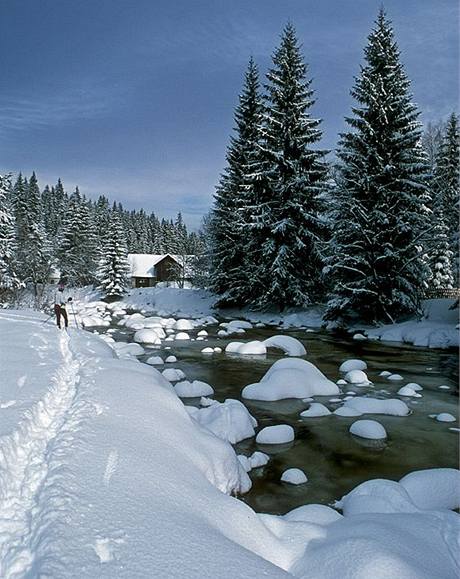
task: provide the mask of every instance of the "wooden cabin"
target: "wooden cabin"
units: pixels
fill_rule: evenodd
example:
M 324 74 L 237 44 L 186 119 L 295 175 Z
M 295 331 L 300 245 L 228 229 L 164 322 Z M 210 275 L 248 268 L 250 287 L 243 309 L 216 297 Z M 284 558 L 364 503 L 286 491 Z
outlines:
M 128 254 L 128 260 L 130 265 L 132 288 L 153 287 L 159 282 L 171 282 L 181 277 L 182 273 L 182 267 L 178 258 L 170 254 Z

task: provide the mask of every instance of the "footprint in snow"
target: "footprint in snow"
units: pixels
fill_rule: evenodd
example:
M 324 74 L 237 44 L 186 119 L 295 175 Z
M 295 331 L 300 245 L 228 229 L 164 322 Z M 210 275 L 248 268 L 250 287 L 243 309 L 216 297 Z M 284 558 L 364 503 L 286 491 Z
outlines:
M 117 545 L 126 542 L 122 539 L 99 538 L 101 539 L 96 539 L 95 545 L 92 546 L 100 560 L 100 563 L 106 563 L 111 561 L 115 558 L 114 551 Z
M 104 485 L 109 485 L 110 481 L 118 466 L 119 457 L 117 449 L 112 449 L 109 454 L 107 460 L 106 466 L 103 478 Z

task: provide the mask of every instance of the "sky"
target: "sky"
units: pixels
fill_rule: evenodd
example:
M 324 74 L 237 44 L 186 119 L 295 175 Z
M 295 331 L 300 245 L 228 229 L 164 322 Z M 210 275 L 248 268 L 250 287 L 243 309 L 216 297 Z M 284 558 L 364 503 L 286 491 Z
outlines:
M 82 193 L 94 199 L 103 194 L 131 209 L 142 207 L 162 217 L 173 217 L 181 210 L 187 224 L 195 229 L 211 205 L 215 186 L 225 165 L 225 152 L 233 125 L 233 112 L 251 54 L 264 75 L 284 25 L 289 21 L 295 24 L 318 101 L 310 112 L 323 120 L 323 148 L 333 149 L 352 104 L 349 92 L 361 64 L 365 43 L 382 2 L 377 0 L 0 0 L 0 171 L 30 174 L 35 170 L 41 186 L 55 183 L 60 176 L 68 192 L 78 185 Z M 384 6 L 392 22 L 415 99 L 421 110 L 423 123 L 444 119 L 454 110 L 458 111 L 458 0 L 386 0 Z

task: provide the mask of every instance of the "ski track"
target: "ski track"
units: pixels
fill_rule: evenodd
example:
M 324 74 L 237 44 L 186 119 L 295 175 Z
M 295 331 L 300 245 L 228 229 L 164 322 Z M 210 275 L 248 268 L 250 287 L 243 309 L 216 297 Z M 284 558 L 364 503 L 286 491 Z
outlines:
M 59 454 L 72 443 L 75 431 L 87 410 L 87 404 L 77 402 L 80 363 L 73 357 L 69 344 L 69 337 L 64 333 L 59 336 L 59 346 L 63 361 L 53 375 L 45 395 L 26 413 L 14 432 L 0 439 L 0 578 L 11 579 L 24 576 L 31 572 L 36 576 L 37 555 L 49 546 L 43 539 L 45 532 L 56 520 L 57 512 L 65 509 L 70 497 L 69 491 L 59 484 L 60 466 Z

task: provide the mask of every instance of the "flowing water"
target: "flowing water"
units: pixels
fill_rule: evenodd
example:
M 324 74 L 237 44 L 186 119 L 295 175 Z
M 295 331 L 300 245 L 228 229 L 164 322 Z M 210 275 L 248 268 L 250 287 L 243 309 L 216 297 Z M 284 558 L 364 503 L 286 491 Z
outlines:
M 248 330 L 245 335 L 222 339 L 215 338 L 218 326 L 206 327 L 210 335 L 206 341 L 164 342 L 161 348 L 147 350 L 141 361 L 152 355 L 176 355 L 179 362 L 165 366 L 182 369 L 190 380 L 202 380 L 214 386 L 216 400 L 241 399 L 261 427 L 277 424 L 290 424 L 296 432 L 295 442 L 286 445 L 260 446 L 253 437 L 235 445 L 237 453 L 249 455 L 257 449 L 270 454 L 270 461 L 265 467 L 253 470 L 250 474 L 253 484 L 251 491 L 240 498 L 259 512 L 282 514 L 298 506 L 310 503 L 330 504 L 363 481 L 374 478 L 398 479 L 414 470 L 437 467 L 458 467 L 458 432 L 449 429 L 459 424 L 437 422 L 428 415 L 447 411 L 458 418 L 458 359 L 455 352 L 400 345 L 396 346 L 371 341 L 359 342 L 323 331 L 283 330 L 268 328 Z M 247 384 L 259 381 L 272 364 L 284 354 L 278 350 L 270 350 L 267 356 L 202 355 L 201 348 L 218 346 L 224 348 L 229 341 L 261 340 L 279 333 L 293 336 L 302 341 L 307 351 L 306 359 L 316 365 L 333 382 L 341 377 L 338 368 L 345 359 L 358 358 L 367 361 L 367 373 L 374 386 L 368 388 L 343 386 L 343 392 L 355 391 L 359 396 L 368 393 L 381 398 L 396 397 L 397 389 L 409 382 L 418 382 L 423 388 L 422 397 L 417 399 L 403 398 L 413 412 L 405 417 L 367 415 L 362 417 L 379 420 L 387 430 L 388 440 L 384 443 L 361 439 L 348 433 L 349 426 L 356 419 L 336 416 L 302 419 L 299 415 L 310 403 L 299 400 L 268 402 L 247 401 L 241 398 L 241 391 Z M 296 486 L 280 482 L 282 471 L 294 467 L 301 468 L 309 478 L 306 484 Z M 401 374 L 405 381 L 393 383 L 378 375 L 383 370 Z M 117 327 L 114 339 L 131 342 L 133 332 Z M 330 397 L 314 397 L 332 410 L 341 405 L 330 401 Z M 185 399 L 186 404 L 198 404 L 198 399 Z M 440 390 L 439 385 L 448 385 L 450 390 Z M 197 333 L 191 330 L 190 334 L 193 338 Z

